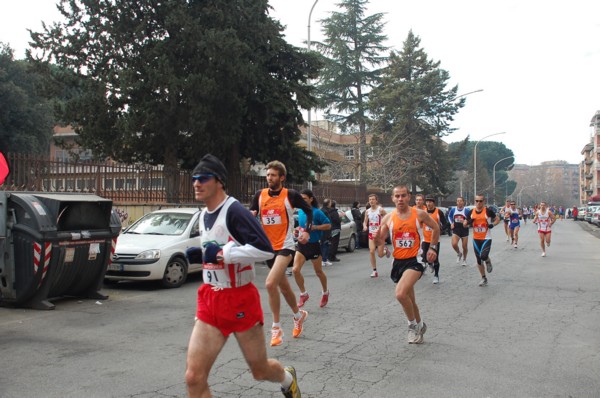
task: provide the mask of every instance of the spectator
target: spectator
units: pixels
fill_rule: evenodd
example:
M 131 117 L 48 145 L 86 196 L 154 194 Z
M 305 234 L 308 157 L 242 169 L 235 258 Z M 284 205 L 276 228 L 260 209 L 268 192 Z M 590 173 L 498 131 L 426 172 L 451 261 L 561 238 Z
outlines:
M 362 231 L 363 227 L 363 220 L 362 215 L 360 211 L 360 205 L 358 201 L 355 201 L 352 206 L 351 211 L 353 218 L 354 223 L 355 221 L 357 236 L 359 236 Z M 355 248 L 358 249 L 360 248 L 360 242 L 359 244 L 360 239 L 357 239 Z

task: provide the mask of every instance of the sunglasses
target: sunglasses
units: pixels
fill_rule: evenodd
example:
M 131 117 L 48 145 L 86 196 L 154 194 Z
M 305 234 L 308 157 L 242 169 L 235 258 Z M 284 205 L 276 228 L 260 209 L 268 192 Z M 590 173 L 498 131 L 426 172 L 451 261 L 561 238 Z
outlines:
M 475 202 L 483 202 L 483 200 L 475 200 Z
M 208 181 L 216 175 L 212 174 L 199 174 L 201 175 L 196 175 L 192 176 L 192 181 L 194 182 L 198 182 L 202 184 L 206 183 Z

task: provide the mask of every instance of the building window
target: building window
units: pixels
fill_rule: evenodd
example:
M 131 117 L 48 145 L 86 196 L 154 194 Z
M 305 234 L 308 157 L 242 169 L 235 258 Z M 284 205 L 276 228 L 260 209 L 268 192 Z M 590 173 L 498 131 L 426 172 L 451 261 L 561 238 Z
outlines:
M 355 159 L 354 148 L 346 148 L 345 151 L 345 159 L 348 160 L 353 160 Z

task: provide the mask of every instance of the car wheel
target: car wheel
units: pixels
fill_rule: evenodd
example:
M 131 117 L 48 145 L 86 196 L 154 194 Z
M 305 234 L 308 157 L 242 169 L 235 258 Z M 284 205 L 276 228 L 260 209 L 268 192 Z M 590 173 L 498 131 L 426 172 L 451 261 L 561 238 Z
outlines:
M 355 250 L 356 244 L 356 235 L 354 234 L 352 234 L 349 239 L 348 242 L 347 246 L 345 248 L 346 252 L 352 252 Z
M 187 277 L 187 264 L 183 259 L 179 258 L 174 258 L 170 260 L 165 269 L 165 273 L 161 282 L 164 288 L 177 288 L 181 286 L 185 281 Z

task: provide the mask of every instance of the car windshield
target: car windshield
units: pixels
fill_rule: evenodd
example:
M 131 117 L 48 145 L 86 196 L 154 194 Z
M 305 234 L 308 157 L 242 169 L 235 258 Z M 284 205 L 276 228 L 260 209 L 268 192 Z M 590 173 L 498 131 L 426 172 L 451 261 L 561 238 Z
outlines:
M 151 213 L 144 216 L 129 228 L 125 233 L 140 234 L 163 235 L 180 235 L 184 232 L 190 221 L 193 215 L 185 213 L 177 213 Z

